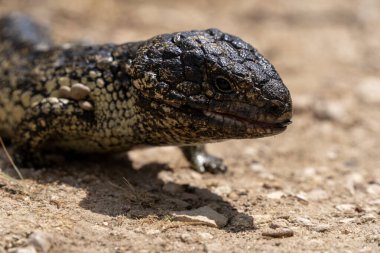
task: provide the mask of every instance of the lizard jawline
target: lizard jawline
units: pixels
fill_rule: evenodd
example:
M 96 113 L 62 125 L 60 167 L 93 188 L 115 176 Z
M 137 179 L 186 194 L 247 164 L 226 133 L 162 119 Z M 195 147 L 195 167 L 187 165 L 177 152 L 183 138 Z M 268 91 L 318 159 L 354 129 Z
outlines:
M 246 118 L 240 117 L 226 113 L 222 113 L 203 109 L 192 106 L 186 105 L 182 105 L 178 103 L 172 102 L 167 102 L 166 100 L 165 105 L 173 107 L 178 110 L 188 112 L 190 111 L 197 112 L 198 115 L 202 115 L 208 118 L 210 123 L 220 125 L 225 127 L 251 129 L 255 129 L 259 132 L 263 132 L 262 135 L 273 135 L 278 134 L 286 130 L 287 126 L 292 122 L 288 120 L 281 122 L 264 122 L 251 120 Z
M 256 121 L 252 121 L 244 118 L 238 117 L 228 114 L 219 113 L 210 111 L 203 111 L 203 114 L 209 118 L 221 124 L 229 126 L 233 126 L 238 127 L 245 126 L 249 128 L 254 128 L 263 129 L 271 133 L 276 134 L 281 132 L 284 131 L 291 122 L 289 121 L 278 123 L 273 123 Z

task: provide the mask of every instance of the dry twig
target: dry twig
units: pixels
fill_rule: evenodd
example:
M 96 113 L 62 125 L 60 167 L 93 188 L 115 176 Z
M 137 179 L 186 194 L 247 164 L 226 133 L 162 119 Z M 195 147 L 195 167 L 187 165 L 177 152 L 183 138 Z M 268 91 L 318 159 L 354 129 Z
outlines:
M 7 149 L 4 143 L 2 138 L 0 136 L 0 144 L 2 147 L 7 158 L 18 175 L 20 179 L 24 179 L 20 171 L 14 162 L 12 158 L 7 150 Z

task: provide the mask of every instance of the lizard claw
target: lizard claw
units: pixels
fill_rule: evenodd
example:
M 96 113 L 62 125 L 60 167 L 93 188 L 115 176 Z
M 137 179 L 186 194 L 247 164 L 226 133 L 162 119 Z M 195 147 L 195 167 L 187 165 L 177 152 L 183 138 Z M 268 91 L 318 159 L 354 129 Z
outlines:
M 204 172 L 208 172 L 214 174 L 219 174 L 224 173 L 227 171 L 227 167 L 224 163 L 223 160 L 217 157 L 207 154 L 198 154 L 195 161 L 192 163 L 192 167 L 199 172 L 204 173 Z
M 180 147 L 185 156 L 190 164 L 191 164 L 192 168 L 201 173 L 210 172 L 208 173 L 217 174 L 224 173 L 227 171 L 227 167 L 224 163 L 222 159 L 214 156 L 207 153 L 203 145 L 195 145 L 193 146 L 186 146 Z

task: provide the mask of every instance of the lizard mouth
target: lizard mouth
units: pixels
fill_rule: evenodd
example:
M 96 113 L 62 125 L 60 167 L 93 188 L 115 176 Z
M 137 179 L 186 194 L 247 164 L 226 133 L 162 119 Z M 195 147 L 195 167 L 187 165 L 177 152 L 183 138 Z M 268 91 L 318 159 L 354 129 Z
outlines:
M 241 127 L 254 128 L 264 130 L 268 133 L 275 134 L 280 133 L 286 130 L 287 126 L 293 122 L 289 119 L 279 122 L 265 122 L 253 120 L 246 118 L 230 114 L 211 111 L 203 111 L 204 115 L 216 123 L 222 124 L 225 126 L 237 127 Z
M 276 135 L 286 130 L 287 126 L 293 122 L 290 120 L 291 114 L 283 115 L 284 120 L 275 119 L 263 121 L 254 119 L 252 116 L 239 113 L 234 114 L 226 112 L 218 112 L 209 108 L 202 108 L 202 104 L 190 103 L 183 105 L 174 102 L 170 102 L 166 101 L 164 104 L 182 112 L 190 116 L 190 115 L 201 120 L 207 119 L 207 124 L 217 125 L 221 127 L 229 128 L 246 129 L 243 131 L 247 131 L 255 135 L 263 137 L 264 136 Z M 251 110 L 258 112 L 258 108 L 252 108 Z

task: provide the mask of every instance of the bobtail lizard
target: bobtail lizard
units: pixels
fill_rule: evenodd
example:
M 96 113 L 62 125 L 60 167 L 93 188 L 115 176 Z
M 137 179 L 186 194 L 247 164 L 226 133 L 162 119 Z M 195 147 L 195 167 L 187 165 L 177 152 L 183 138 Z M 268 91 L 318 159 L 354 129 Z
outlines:
M 15 148 L 15 155 L 26 164 L 38 165 L 47 154 L 55 150 L 72 151 L 83 153 L 110 153 L 126 151 L 139 146 L 174 145 L 179 146 L 192 166 L 199 171 L 221 172 L 227 169 L 222 160 L 207 153 L 203 144 L 230 139 L 257 138 L 269 136 L 283 132 L 289 123 L 292 115 L 292 106 L 290 94 L 274 67 L 253 47 L 239 38 L 216 29 L 200 30 L 159 35 L 148 40 L 123 44 L 83 45 L 54 45 L 44 29 L 28 17 L 21 15 L 11 15 L 0 19 L 0 136 L 11 140 Z

